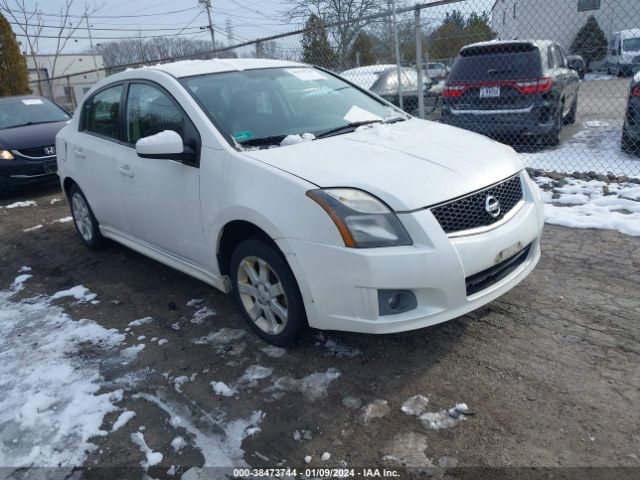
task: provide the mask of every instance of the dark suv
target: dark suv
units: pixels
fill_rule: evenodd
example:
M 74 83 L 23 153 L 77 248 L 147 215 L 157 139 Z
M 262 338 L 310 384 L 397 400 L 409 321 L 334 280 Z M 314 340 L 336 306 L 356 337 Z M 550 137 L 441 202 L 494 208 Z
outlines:
M 622 134 L 622 149 L 629 152 L 636 152 L 640 151 L 640 73 L 637 73 L 631 83 L 628 103 Z
M 34 96 L 0 97 L 0 192 L 6 188 L 39 183 L 57 181 L 57 169 L 55 143 L 56 134 L 69 122 L 70 116 L 68 112 L 46 98 Z
M 562 125 L 575 122 L 577 107 L 579 83 L 578 74 L 569 68 L 564 50 L 556 43 L 551 41 L 496 41 L 474 44 L 463 48 L 454 63 L 443 92 L 443 119 L 444 123 L 493 136 L 505 141 L 524 136 L 536 136 L 549 145 L 558 145 Z

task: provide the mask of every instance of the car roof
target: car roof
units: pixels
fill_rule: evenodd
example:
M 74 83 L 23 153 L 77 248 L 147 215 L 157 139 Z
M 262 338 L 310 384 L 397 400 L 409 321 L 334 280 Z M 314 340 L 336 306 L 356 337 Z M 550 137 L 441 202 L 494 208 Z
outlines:
M 16 96 L 0 97 L 0 103 L 7 103 L 10 101 L 18 100 L 35 99 L 45 100 L 50 101 L 46 98 L 41 96 L 33 95 L 22 95 L 20 96 Z
M 557 43 L 551 40 L 537 40 L 533 39 L 529 40 L 525 39 L 516 39 L 514 40 L 494 40 L 479 42 L 464 46 L 460 51 L 472 48 L 493 46 L 496 45 L 532 45 L 541 49 L 543 49 L 552 45 L 556 45 Z
M 214 73 L 249 70 L 254 69 L 286 67 L 302 67 L 309 66 L 301 63 L 287 61 L 266 59 L 237 59 L 232 59 L 189 60 L 153 65 L 130 70 L 157 70 L 165 72 L 177 78 Z
M 640 37 L 640 29 L 635 28 L 637 29 L 621 30 L 623 31 L 614 32 L 614 35 L 618 34 L 624 39 L 632 38 L 636 38 Z

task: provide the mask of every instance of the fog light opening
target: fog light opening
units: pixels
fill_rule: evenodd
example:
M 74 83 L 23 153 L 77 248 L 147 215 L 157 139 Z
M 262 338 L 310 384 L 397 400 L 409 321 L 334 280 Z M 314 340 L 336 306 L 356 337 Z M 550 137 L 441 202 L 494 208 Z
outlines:
M 409 311 L 417 308 L 417 300 L 415 295 L 413 292 L 405 290 L 379 290 L 378 294 L 379 300 L 379 315 L 384 316 L 395 315 Z

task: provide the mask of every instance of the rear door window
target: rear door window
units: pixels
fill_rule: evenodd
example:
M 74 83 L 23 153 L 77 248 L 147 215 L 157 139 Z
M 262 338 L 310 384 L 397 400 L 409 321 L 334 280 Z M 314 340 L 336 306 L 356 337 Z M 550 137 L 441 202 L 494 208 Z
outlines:
M 514 46 L 492 45 L 487 47 L 466 49 L 456 59 L 447 80 L 451 83 L 471 83 L 536 78 L 541 75 L 541 66 L 540 51 L 535 47 L 518 45 Z
M 106 137 L 115 139 L 119 139 L 118 119 L 123 87 L 122 85 L 118 85 L 99 92 L 86 102 L 84 116 L 84 130 Z

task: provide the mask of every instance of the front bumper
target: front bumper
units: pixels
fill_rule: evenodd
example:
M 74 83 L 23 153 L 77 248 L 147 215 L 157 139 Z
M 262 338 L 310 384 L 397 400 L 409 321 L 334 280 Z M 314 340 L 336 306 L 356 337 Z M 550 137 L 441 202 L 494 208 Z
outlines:
M 43 159 L 28 159 L 21 156 L 13 150 L 14 160 L 0 160 L 0 186 L 23 186 L 35 184 L 49 183 L 57 179 L 57 166 L 56 157 L 54 156 Z
M 489 303 L 514 287 L 534 269 L 540 257 L 540 239 L 543 223 L 542 204 L 530 188 L 525 190 L 526 202 L 510 220 L 496 228 L 480 234 L 451 238 L 445 234 L 430 210 L 398 215 L 414 240 L 413 246 L 375 249 L 351 249 L 301 240 L 282 240 L 278 242 L 298 280 L 304 300 L 310 326 L 321 329 L 380 334 L 406 331 L 429 326 L 456 318 Z M 467 279 L 494 266 L 498 261 L 500 252 L 517 244 L 531 247 L 527 256 L 509 275 L 474 295 L 467 295 Z M 418 302 L 415 309 L 395 315 L 379 315 L 378 290 L 401 290 L 413 292 Z

